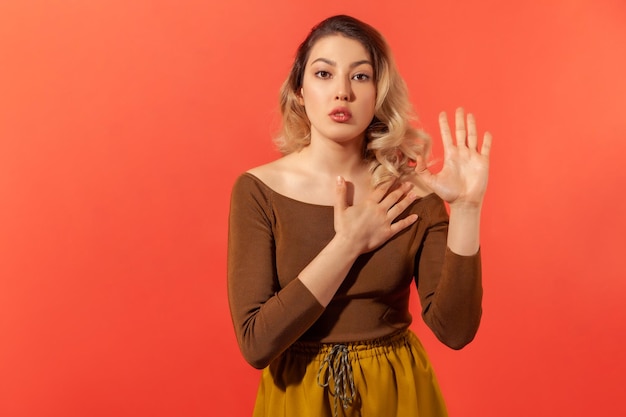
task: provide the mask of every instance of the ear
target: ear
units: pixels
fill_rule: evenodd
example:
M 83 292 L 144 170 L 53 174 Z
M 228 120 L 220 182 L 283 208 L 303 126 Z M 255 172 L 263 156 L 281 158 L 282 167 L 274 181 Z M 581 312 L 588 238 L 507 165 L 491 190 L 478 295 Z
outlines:
M 296 94 L 298 98 L 298 103 L 302 106 L 304 106 L 303 92 L 303 88 L 300 88 L 300 91 L 296 93 Z

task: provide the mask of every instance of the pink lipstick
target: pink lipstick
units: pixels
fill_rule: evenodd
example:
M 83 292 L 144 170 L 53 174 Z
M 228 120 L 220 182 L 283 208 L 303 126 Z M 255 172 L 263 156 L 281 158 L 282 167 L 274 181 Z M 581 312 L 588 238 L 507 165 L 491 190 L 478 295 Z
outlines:
M 329 114 L 330 118 L 335 122 L 344 123 L 350 120 L 352 116 L 352 115 L 348 109 L 344 107 L 340 107 L 333 109 Z

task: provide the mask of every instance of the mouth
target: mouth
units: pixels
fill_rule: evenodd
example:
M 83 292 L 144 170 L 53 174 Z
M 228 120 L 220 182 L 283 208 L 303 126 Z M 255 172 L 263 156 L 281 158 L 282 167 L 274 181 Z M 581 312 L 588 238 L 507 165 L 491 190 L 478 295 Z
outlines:
M 343 123 L 348 121 L 351 119 L 352 115 L 348 109 L 346 108 L 335 108 L 329 113 L 329 117 L 333 120 L 337 122 Z

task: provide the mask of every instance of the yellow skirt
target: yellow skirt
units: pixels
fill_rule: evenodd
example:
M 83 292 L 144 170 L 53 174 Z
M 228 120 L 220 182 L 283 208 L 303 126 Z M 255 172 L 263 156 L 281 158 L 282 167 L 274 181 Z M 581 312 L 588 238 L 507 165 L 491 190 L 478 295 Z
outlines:
M 413 332 L 407 330 L 387 337 L 366 342 L 339 344 L 326 344 L 299 342 L 295 344 L 263 371 L 253 417 L 372 417 L 376 416 L 395 417 L 444 417 L 448 415 L 433 369 L 422 345 Z

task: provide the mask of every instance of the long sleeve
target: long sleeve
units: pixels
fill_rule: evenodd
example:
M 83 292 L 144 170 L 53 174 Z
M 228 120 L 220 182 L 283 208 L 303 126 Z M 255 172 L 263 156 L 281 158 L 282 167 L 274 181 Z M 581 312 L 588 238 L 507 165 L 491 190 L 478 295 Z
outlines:
M 422 310 L 423 319 L 441 342 L 454 349 L 460 349 L 473 340 L 479 327 L 482 311 L 482 281 L 480 252 L 472 256 L 461 256 L 454 253 L 447 247 L 447 238 L 448 216 L 442 201 L 437 210 L 429 211 L 428 226 L 422 246 L 416 257 L 416 269 L 415 273 Z
M 253 366 L 260 369 L 265 367 L 300 337 L 319 317 L 325 310 L 296 276 L 281 288 L 277 275 L 276 258 L 276 246 L 273 226 L 274 219 L 271 204 L 272 195 L 264 190 L 246 174 L 237 179 L 232 191 L 229 221 L 228 254 L 228 295 L 231 314 L 239 346 L 245 359 Z

